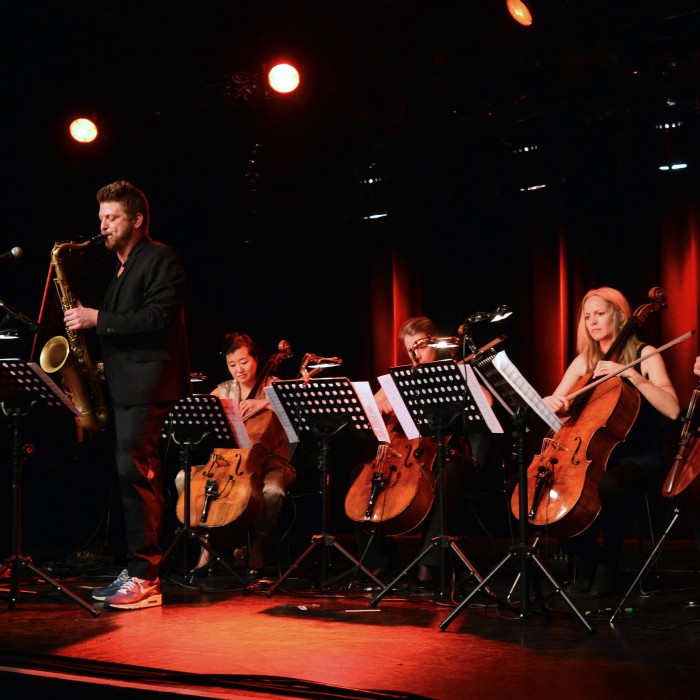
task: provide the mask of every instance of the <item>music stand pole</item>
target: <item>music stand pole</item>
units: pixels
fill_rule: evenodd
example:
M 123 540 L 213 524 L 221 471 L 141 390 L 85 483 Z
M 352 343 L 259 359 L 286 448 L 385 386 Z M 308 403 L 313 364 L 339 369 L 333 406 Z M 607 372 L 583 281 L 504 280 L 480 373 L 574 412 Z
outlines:
M 469 603 L 474 596 L 488 583 L 507 562 L 514 558 L 518 560 L 521 591 L 520 619 L 527 617 L 532 606 L 530 602 L 530 572 L 533 565 L 548 579 L 550 583 L 590 633 L 593 629 L 573 603 L 561 586 L 540 561 L 528 539 L 527 504 L 527 473 L 524 456 L 524 439 L 526 411 L 519 409 L 513 417 L 513 432 L 519 481 L 519 543 L 509 549 L 508 553 L 494 568 L 439 626 L 443 632 Z M 537 585 L 537 600 L 541 602 L 541 593 Z
M 329 510 L 328 491 L 329 476 L 328 469 L 328 455 L 330 447 L 329 440 L 347 426 L 343 422 L 338 428 L 332 431 L 321 424 L 316 425 L 313 430 L 319 442 L 319 450 L 317 463 L 321 477 L 321 499 L 322 503 L 321 516 L 321 534 L 314 535 L 309 546 L 288 568 L 282 575 L 266 592 L 267 597 L 271 597 L 277 589 L 289 576 L 317 547 L 321 547 L 321 561 L 317 578 L 317 587 L 322 587 L 328 584 L 327 575 L 329 563 L 329 548 L 335 548 L 355 566 L 348 573 L 354 570 L 361 570 L 376 583 L 380 586 L 384 584 L 346 549 L 338 543 L 335 537 L 328 533 Z M 341 578 L 347 574 L 343 574 L 337 578 Z
M 370 603 L 370 607 L 376 607 L 381 601 L 409 571 L 429 555 L 433 549 L 439 548 L 440 558 L 440 593 L 445 595 L 446 587 L 446 578 L 445 571 L 446 565 L 445 556 L 448 549 L 455 553 L 462 562 L 477 580 L 482 581 L 481 577 L 477 571 L 456 544 L 456 538 L 446 534 L 445 493 L 444 475 L 446 448 L 444 444 L 444 426 L 441 418 L 437 417 L 431 422 L 435 429 L 433 438 L 437 444 L 437 451 L 434 465 L 437 473 L 436 485 L 437 497 L 437 509 L 440 534 L 432 538 L 428 544 L 398 575 L 395 579 L 386 585 Z M 453 419 L 458 415 L 454 414 Z
M 100 615 L 100 612 L 52 578 L 48 574 L 32 563 L 31 559 L 22 555 L 21 516 L 22 495 L 23 465 L 28 449 L 22 443 L 21 421 L 29 412 L 36 402 L 32 401 L 27 407 L 7 407 L 4 401 L 0 404 L 3 414 L 9 419 L 13 437 L 12 458 L 12 539 L 13 553 L 0 567 L 0 575 L 10 568 L 10 593 L 8 608 L 13 609 L 20 598 L 20 586 L 21 570 L 28 569 L 52 586 L 60 593 L 62 593 L 96 617 Z

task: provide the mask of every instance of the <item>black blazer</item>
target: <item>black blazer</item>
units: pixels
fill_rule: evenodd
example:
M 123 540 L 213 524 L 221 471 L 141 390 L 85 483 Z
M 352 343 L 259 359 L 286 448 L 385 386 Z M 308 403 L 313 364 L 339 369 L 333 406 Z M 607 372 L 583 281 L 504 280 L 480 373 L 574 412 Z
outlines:
M 175 401 L 191 393 L 188 349 L 185 329 L 183 303 L 185 272 L 178 256 L 172 248 L 145 237 L 137 245 L 128 258 L 121 276 L 113 275 L 98 316 L 97 333 L 100 338 L 108 392 L 112 405 L 118 406 Z

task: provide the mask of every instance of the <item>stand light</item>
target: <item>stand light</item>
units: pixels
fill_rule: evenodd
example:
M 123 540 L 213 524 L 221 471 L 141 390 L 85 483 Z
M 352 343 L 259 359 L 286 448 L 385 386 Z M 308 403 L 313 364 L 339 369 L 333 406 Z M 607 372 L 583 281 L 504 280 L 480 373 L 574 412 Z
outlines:
M 307 353 L 303 358 L 300 368 L 300 377 L 307 383 L 314 376 L 320 373 L 323 369 L 340 366 L 342 363 L 342 359 L 337 357 L 321 357 L 311 353 Z
M 471 355 L 477 355 L 479 350 L 472 338 L 470 334 L 470 326 L 474 323 L 483 321 L 498 322 L 508 317 L 513 313 L 511 308 L 505 305 L 501 305 L 491 312 L 477 312 L 468 317 L 458 329 L 458 335 L 462 337 L 463 349 L 463 354 L 466 358 L 468 348 Z

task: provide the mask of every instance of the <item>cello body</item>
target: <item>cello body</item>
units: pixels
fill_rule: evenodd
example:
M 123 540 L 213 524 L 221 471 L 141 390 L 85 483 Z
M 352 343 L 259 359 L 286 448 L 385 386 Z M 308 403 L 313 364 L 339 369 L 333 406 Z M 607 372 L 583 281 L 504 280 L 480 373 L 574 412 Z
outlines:
M 591 526 L 601 509 L 598 493 L 598 485 L 606 467 L 609 456 L 616 445 L 624 441 L 638 414 L 641 401 L 638 391 L 622 378 L 614 377 L 598 386 L 590 392 L 585 408 L 569 417 L 552 438 L 546 438 L 542 452 L 536 455 L 527 470 L 528 520 L 533 526 L 546 527 L 549 533 L 558 537 L 573 537 Z M 519 487 L 517 485 L 511 499 L 511 509 L 516 518 L 520 518 Z M 589 377 L 583 377 L 579 383 L 584 385 Z
M 192 526 L 203 528 L 220 528 L 234 523 L 243 530 L 251 528 L 257 520 L 262 510 L 262 490 L 260 470 L 264 456 L 263 450 L 257 444 L 250 449 L 217 449 L 213 451 L 206 465 L 194 472 L 190 484 L 190 507 L 189 520 Z M 180 496 L 176 509 L 176 514 L 179 520 L 184 523 L 184 493 Z
M 437 444 L 432 440 L 420 437 L 409 440 L 401 433 L 391 432 L 390 443 L 380 445 L 375 460 L 364 465 L 348 491 L 345 500 L 345 510 L 348 517 L 366 531 L 375 530 L 384 535 L 398 535 L 407 533 L 420 525 L 430 511 L 434 501 L 436 477 L 432 470 L 432 465 L 437 452 Z

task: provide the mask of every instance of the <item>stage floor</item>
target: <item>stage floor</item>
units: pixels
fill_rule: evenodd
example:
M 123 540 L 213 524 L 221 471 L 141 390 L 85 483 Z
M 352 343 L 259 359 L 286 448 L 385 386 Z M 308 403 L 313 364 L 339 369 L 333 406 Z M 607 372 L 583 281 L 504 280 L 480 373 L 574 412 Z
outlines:
M 269 583 L 246 588 L 239 577 L 223 574 L 196 580 L 190 585 L 174 571 L 163 583 L 164 607 L 128 612 L 108 611 L 90 600 L 90 588 L 113 579 L 119 569 L 93 566 L 75 574 L 56 565 L 35 564 L 86 604 L 82 604 L 22 569 L 22 593 L 13 608 L 5 591 L 0 612 L 0 664 L 5 698 L 27 690 L 48 697 L 128 697 L 150 694 L 223 698 L 409 698 L 538 698 L 542 697 L 583 698 L 696 697 L 700 673 L 700 557 L 695 541 L 667 541 L 657 568 L 625 599 L 642 560 L 637 541 L 626 546 L 635 562 L 624 569 L 618 594 L 602 599 L 576 597 L 567 602 L 535 564 L 523 564 L 506 543 L 467 541 L 457 543 L 480 578 L 488 577 L 493 596 L 475 590 L 479 583 L 454 553 L 449 556 L 457 571 L 455 591 L 434 592 L 418 589 L 409 574 L 392 590 L 383 591 L 362 574 L 333 585 L 318 585 L 320 546 L 270 594 Z M 537 603 L 534 584 L 523 604 L 524 585 L 515 578 L 522 569 L 541 584 L 545 608 Z M 327 578 L 348 571 L 349 560 L 331 547 Z M 558 584 L 568 571 L 538 550 L 538 560 Z M 469 602 L 445 625 L 458 604 L 471 595 Z M 609 620 L 622 601 L 624 606 L 611 625 Z M 642 543 L 643 551 L 651 553 L 651 543 Z

